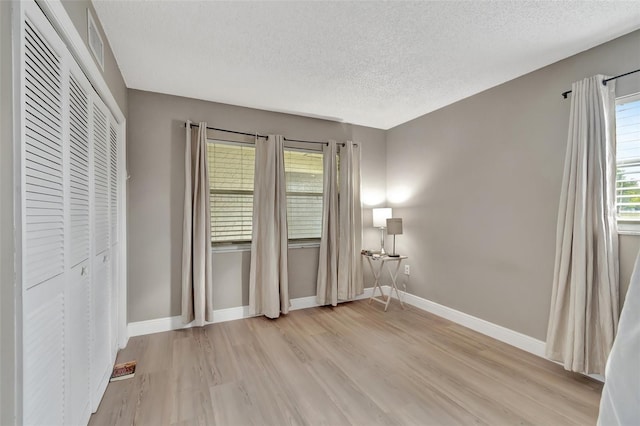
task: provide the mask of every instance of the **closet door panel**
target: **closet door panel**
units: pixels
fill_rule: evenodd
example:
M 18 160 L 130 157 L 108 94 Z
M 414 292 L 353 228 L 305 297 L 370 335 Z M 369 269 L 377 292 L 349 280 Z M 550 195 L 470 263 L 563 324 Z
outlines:
M 109 204 L 110 226 L 109 240 L 111 245 L 111 254 L 118 253 L 118 223 L 118 210 L 119 206 L 118 199 L 119 193 L 118 170 L 118 132 L 119 128 L 112 116 L 110 122 L 109 155 Z M 119 274 L 117 256 L 111 256 L 111 263 L 109 285 L 111 289 L 111 351 L 114 360 L 117 353 L 118 345 L 118 318 Z
M 119 193 L 118 172 L 118 127 L 113 118 L 112 117 L 110 128 L 109 151 L 110 149 L 109 174 L 109 195 L 110 217 L 110 240 L 112 246 L 118 243 L 118 211 L 119 207 L 118 198 Z
M 94 237 L 95 253 L 99 254 L 109 249 L 109 234 L 110 230 L 109 215 L 109 163 L 110 159 L 109 142 L 109 132 L 108 113 L 102 103 L 94 98 L 93 111 L 93 135 L 94 169 L 94 207 L 95 211 L 94 220 Z
M 81 78 L 70 75 L 70 101 L 69 118 L 70 124 L 69 183 L 70 205 L 70 232 L 71 244 L 70 251 L 71 265 L 74 266 L 88 259 L 90 255 L 90 205 L 89 150 L 89 99 L 87 91 L 80 82 Z
M 92 333 L 92 409 L 96 410 L 108 381 L 112 365 L 110 346 L 111 338 L 111 311 L 112 297 L 109 235 L 110 231 L 109 188 L 110 159 L 109 136 L 109 122 L 110 114 L 100 100 L 94 94 L 92 109 L 93 116 L 92 125 L 93 171 L 93 253 L 92 306 L 93 320 Z
M 110 345 L 111 359 L 114 363 L 118 350 L 118 296 L 119 294 L 117 282 L 118 282 L 117 278 L 119 275 L 119 265 L 118 258 L 115 254 L 118 250 L 118 243 L 112 246 L 109 264 L 109 277 L 111 292 L 111 298 L 110 315 L 111 319 L 110 330 Z
M 24 110 L 23 179 L 24 185 L 23 194 L 24 228 L 23 251 L 24 286 L 28 289 L 63 273 L 65 268 L 64 239 L 65 227 L 63 163 L 63 124 L 62 120 L 63 102 L 63 69 L 59 52 L 59 45 L 54 48 L 43 32 L 50 33 L 53 29 L 36 16 L 32 18 L 26 14 L 24 24 L 23 56 L 24 76 Z
M 110 376 L 112 364 L 109 344 L 110 340 L 111 315 L 110 306 L 111 293 L 109 285 L 110 275 L 109 251 L 105 251 L 93 261 L 92 288 L 91 294 L 93 319 L 92 324 L 92 363 L 91 367 L 92 399 L 92 411 L 96 411 L 108 382 Z
M 34 3 L 20 3 L 16 6 L 20 12 L 20 80 L 21 160 L 20 165 L 21 244 L 22 309 L 23 321 L 22 340 L 23 348 L 22 382 L 23 402 L 22 422 L 27 425 L 66 423 L 65 403 L 68 385 L 67 343 L 65 333 L 67 300 L 65 291 L 66 279 L 66 200 L 64 171 L 66 166 L 64 109 L 68 85 L 65 76 L 68 71 L 65 56 L 66 48 L 44 16 Z
M 69 259 L 70 269 L 67 275 L 67 339 L 68 349 L 67 356 L 68 364 L 73 367 L 69 369 L 69 390 L 66 403 L 67 415 L 70 424 L 87 424 L 91 413 L 90 361 L 91 357 L 91 316 L 90 233 L 90 146 L 89 133 L 90 115 L 89 102 L 90 84 L 78 67 L 72 64 L 72 71 L 69 77 L 69 107 L 67 112 L 69 157 L 69 171 L 67 184 L 68 194 L 68 213 L 67 217 L 69 233 Z
M 70 367 L 69 376 L 69 390 L 66 403 L 68 424 L 87 424 L 91 413 L 91 398 L 90 375 L 91 349 L 90 322 L 91 316 L 90 271 L 89 260 L 80 263 L 71 269 L 68 290 L 67 318 L 68 322 L 67 332 L 68 336 L 67 343 L 68 347 L 67 360 Z
M 65 322 L 65 313 L 64 278 L 62 274 L 43 284 L 33 287 L 25 293 L 23 302 L 24 312 L 23 348 L 24 352 L 23 379 L 24 392 L 23 421 L 25 425 L 65 424 L 65 418 L 64 407 L 66 387 L 65 354 L 66 349 L 64 328 Z

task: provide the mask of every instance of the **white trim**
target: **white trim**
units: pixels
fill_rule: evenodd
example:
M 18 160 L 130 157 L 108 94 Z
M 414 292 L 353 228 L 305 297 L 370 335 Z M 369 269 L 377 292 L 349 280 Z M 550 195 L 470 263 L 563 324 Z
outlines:
M 640 235 L 640 222 L 636 221 L 626 221 L 618 219 L 617 226 L 619 235 Z
M 247 252 L 251 251 L 251 242 L 242 243 L 230 244 L 227 245 L 223 244 L 216 244 L 212 245 L 211 251 L 213 254 L 220 253 L 243 252 Z M 316 248 L 320 248 L 320 241 L 295 242 L 288 242 L 288 249 L 295 249 Z
M 14 192 L 13 196 L 14 254 L 14 279 L 13 286 L 14 308 L 13 317 L 14 321 L 13 348 L 9 345 L 9 350 L 13 349 L 14 375 L 7 381 L 11 381 L 14 389 L 13 398 L 13 417 L 16 425 L 23 424 L 24 393 L 23 378 L 24 363 L 23 338 L 24 331 L 23 286 L 23 250 L 24 246 L 23 217 L 24 195 L 22 178 L 24 170 L 23 158 L 24 122 L 24 115 L 23 106 L 25 102 L 25 95 L 22 89 L 24 85 L 24 72 L 23 68 L 24 58 L 23 40 L 24 36 L 24 27 L 22 23 L 27 5 L 22 2 L 12 2 L 11 6 L 12 38 L 12 66 L 13 134 L 13 160 L 14 168 L 13 180 Z
M 180 316 L 175 316 L 143 321 L 133 322 L 128 324 L 128 334 L 130 337 L 182 329 L 191 328 L 194 323 L 183 324 Z M 214 320 L 206 324 L 210 324 L 249 318 L 254 316 L 250 314 L 248 305 L 216 310 L 213 312 Z M 291 311 L 321 306 L 316 302 L 316 296 L 310 296 L 295 299 L 291 299 Z M 372 288 L 365 288 L 363 294 L 356 297 L 354 300 L 366 299 L 370 297 L 372 292 Z
M 212 245 L 211 252 L 213 254 L 221 253 L 242 252 L 249 252 L 251 249 L 251 243 L 249 242 L 247 243 L 242 243 L 223 245 Z
M 515 331 L 473 316 L 434 302 L 400 290 L 400 292 L 403 302 L 446 319 L 513 346 L 540 357 L 544 357 L 545 342 Z
M 403 302 L 438 316 L 444 318 L 480 333 L 555 363 L 561 364 L 555 361 L 549 360 L 545 355 L 545 342 L 532 337 L 501 326 L 437 303 L 400 290 L 401 297 Z M 588 374 L 587 376 L 604 383 L 604 376 L 597 374 Z
M 290 310 L 294 310 L 303 309 L 322 306 L 317 303 L 316 296 L 310 296 L 306 297 L 291 299 L 291 306 Z M 370 288 L 365 288 L 363 294 L 357 296 L 352 300 L 359 300 L 363 299 L 370 298 L 372 294 L 373 287 L 368 287 Z
M 403 291 L 399 291 L 402 301 L 407 304 L 451 321 L 490 337 L 545 359 L 545 342 L 451 308 Z M 180 316 L 129 323 L 128 330 L 130 337 L 193 327 L 192 324 L 182 325 Z M 247 318 L 251 317 L 248 306 L 243 306 L 214 311 L 214 320 L 210 323 L 215 323 Z M 295 299 L 291 299 L 291 310 L 305 309 L 319 306 L 316 300 L 316 296 L 310 296 Z M 373 287 L 365 289 L 363 294 L 353 300 L 358 300 L 371 298 Z M 595 374 L 587 375 L 596 380 L 604 382 L 604 376 Z M 385 295 L 390 294 L 390 286 L 385 285 L 380 287 Z

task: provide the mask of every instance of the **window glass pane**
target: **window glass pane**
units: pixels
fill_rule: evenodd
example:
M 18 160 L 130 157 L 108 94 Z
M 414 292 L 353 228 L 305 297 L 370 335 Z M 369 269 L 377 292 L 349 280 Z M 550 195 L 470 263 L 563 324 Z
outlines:
M 619 99 L 616 104 L 616 158 L 617 162 L 616 185 L 616 202 L 618 219 L 627 220 L 640 220 L 640 95 Z

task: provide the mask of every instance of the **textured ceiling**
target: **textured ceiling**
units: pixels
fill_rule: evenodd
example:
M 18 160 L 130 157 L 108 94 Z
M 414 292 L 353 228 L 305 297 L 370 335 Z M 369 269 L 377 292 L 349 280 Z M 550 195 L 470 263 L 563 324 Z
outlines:
M 211 2 L 181 1 L 93 1 L 128 87 L 138 89 L 334 120 L 387 129 L 481 91 L 634 30 L 640 27 L 640 1 L 583 1 L 369 2 Z

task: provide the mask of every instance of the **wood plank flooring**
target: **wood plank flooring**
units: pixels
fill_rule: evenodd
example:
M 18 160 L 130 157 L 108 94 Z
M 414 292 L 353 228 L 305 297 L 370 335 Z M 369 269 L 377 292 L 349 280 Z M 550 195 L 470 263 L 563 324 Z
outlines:
M 118 363 L 137 358 L 137 372 L 135 378 L 109 384 L 99 409 L 91 418 L 90 425 L 288 425 L 458 425 L 592 425 L 596 423 L 602 384 L 586 377 L 566 372 L 560 366 L 413 307 L 403 310 L 393 301 L 386 314 L 379 305 L 360 301 L 342 304 L 335 308 L 327 307 L 294 311 L 276 320 L 261 317 L 216 324 L 204 327 L 131 338 L 127 347 L 118 354 Z

